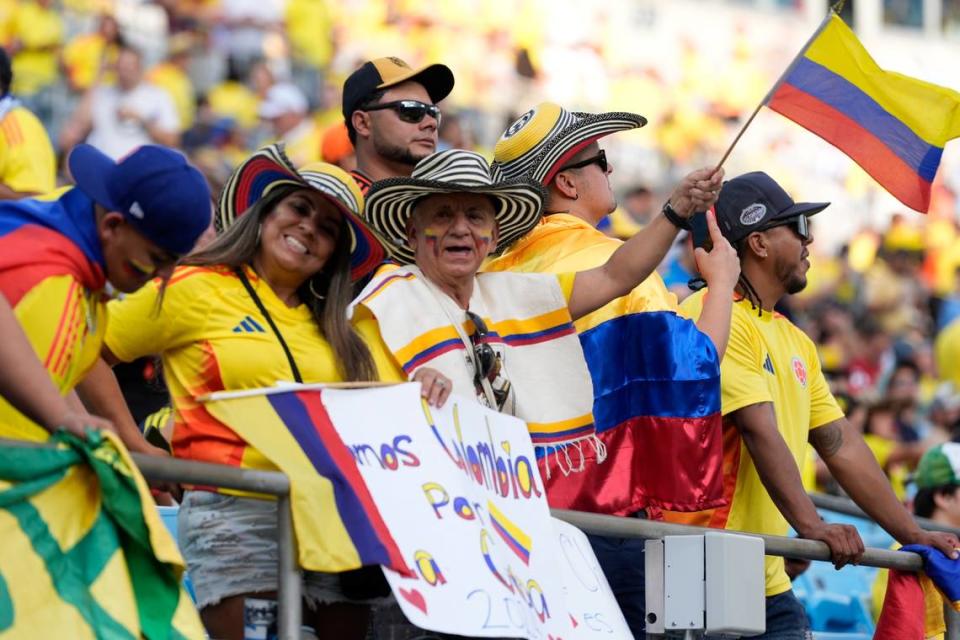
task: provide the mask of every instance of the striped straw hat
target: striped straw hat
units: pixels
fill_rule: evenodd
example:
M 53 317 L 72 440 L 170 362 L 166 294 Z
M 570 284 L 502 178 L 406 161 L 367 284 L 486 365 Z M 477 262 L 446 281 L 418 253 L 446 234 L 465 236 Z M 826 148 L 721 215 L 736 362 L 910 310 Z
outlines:
M 407 243 L 406 225 L 418 201 L 426 196 L 442 193 L 479 193 L 496 199 L 501 203 L 495 216 L 499 229 L 499 242 L 495 251 L 501 251 L 533 228 L 540 221 L 544 194 L 542 187 L 531 180 L 524 179 L 495 182 L 485 159 L 477 153 L 458 149 L 450 149 L 430 156 L 419 162 L 409 178 L 391 178 L 375 182 L 367 195 L 367 202 L 364 214 L 368 223 L 392 245 L 393 255 L 406 265 L 414 262 L 414 253 Z
M 645 118 L 637 114 L 625 112 L 611 112 L 595 114 L 567 111 L 555 103 L 544 102 L 531 109 L 514 122 L 503 134 L 495 147 L 493 168 L 495 175 L 507 179 L 530 178 L 544 185 L 549 184 L 559 169 L 581 150 L 597 139 L 616 132 L 642 127 L 647 123 Z
M 308 165 L 298 171 L 284 153 L 282 142 L 261 148 L 236 168 L 224 186 L 220 195 L 215 223 L 216 231 L 221 232 L 247 211 L 257 202 L 279 186 L 288 185 L 315 190 L 342 212 L 350 234 L 351 250 L 351 278 L 356 281 L 373 270 L 386 258 L 386 251 L 380 238 L 363 223 L 361 214 L 365 200 L 356 183 L 348 173 L 333 165 L 319 162 Z

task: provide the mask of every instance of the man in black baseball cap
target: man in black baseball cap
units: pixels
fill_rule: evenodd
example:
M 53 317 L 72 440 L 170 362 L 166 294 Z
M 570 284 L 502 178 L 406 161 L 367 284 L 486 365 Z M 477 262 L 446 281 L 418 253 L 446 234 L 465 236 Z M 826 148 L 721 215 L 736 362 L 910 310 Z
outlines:
M 804 234 L 808 233 L 806 217 L 816 214 L 826 208 L 831 203 L 795 203 L 787 193 L 766 173 L 758 171 L 745 174 L 724 183 L 720 198 L 716 205 L 717 220 L 724 236 L 734 245 L 752 233 L 795 222 L 806 230 Z
M 342 109 L 349 137 L 356 150 L 357 169 L 351 172 L 365 194 L 372 182 L 391 177 L 409 176 L 417 162 L 436 152 L 441 113 L 437 104 L 453 90 L 454 78 L 452 71 L 446 65 L 434 64 L 415 69 L 399 58 L 385 57 L 366 62 L 351 74 L 344 83 Z
M 847 420 L 824 378 L 815 344 L 799 328 L 773 309 L 783 296 L 803 290 L 809 265 L 807 248 L 813 239 L 807 218 L 825 209 L 829 203 L 797 203 L 767 174 L 753 171 L 724 183 L 714 209 L 721 232 L 737 249 L 742 271 L 735 295 L 728 346 L 721 362 L 721 400 L 724 435 L 724 459 L 736 461 L 724 470 L 724 495 L 733 496 L 729 505 L 684 522 L 784 537 L 790 524 L 801 537 L 826 542 L 836 567 L 858 562 L 864 553 L 864 545 L 854 526 L 824 523 L 804 490 L 799 471 L 809 442 L 848 495 L 900 543 L 932 545 L 955 559 L 958 540 L 954 535 L 922 531 L 898 500 L 862 436 Z M 798 639 L 806 638 L 809 625 L 804 609 L 794 595 L 781 558 L 766 557 L 766 633 L 755 638 Z M 688 297 L 681 306 L 693 319 L 699 317 L 708 288 Z

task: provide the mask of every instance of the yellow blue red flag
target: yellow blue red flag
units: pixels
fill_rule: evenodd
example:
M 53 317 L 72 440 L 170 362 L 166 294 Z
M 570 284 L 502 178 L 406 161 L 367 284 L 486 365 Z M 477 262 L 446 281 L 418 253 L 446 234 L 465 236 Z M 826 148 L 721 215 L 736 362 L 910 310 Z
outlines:
M 948 604 L 956 611 L 960 611 L 960 560 L 951 559 L 935 548 L 924 545 L 906 545 L 900 550 L 916 553 L 922 557 L 924 568 L 920 573 L 891 570 L 881 613 L 874 635 L 875 640 L 924 640 L 944 633 L 944 603 Z
M 765 100 L 767 106 L 816 134 L 848 155 L 890 193 L 907 206 L 922 212 L 929 210 L 931 188 L 946 142 L 960 136 L 960 94 L 952 90 L 880 68 L 854 34 L 835 13 L 831 13 Z
M 337 572 L 355 569 L 365 565 L 384 565 L 404 575 L 412 575 L 379 512 L 362 478 L 352 455 L 337 433 L 323 404 L 321 390 L 305 390 L 253 395 L 213 396 L 204 406 L 217 419 L 231 428 L 290 478 L 294 529 L 297 537 L 300 566 L 313 571 Z
M 719 364 L 715 347 L 693 322 L 677 313 L 676 297 L 668 291 L 659 275 L 653 273 L 627 296 L 621 297 L 574 322 L 591 377 L 594 395 L 593 414 L 597 437 L 606 446 L 607 459 L 582 473 L 545 475 L 551 507 L 621 515 L 643 510 L 698 511 L 726 504 L 723 497 Z M 503 254 L 487 263 L 483 270 L 566 273 L 578 272 L 604 264 L 623 242 L 598 232 L 593 226 L 571 214 L 557 213 L 545 217 L 540 224 Z
M 112 434 L 91 434 L 86 440 L 61 432 L 49 440 L 56 448 L 4 447 L 0 457 L 0 638 L 141 639 L 204 638 L 204 632 L 195 608 L 181 585 L 184 562 L 160 519 L 148 488 L 123 447 Z

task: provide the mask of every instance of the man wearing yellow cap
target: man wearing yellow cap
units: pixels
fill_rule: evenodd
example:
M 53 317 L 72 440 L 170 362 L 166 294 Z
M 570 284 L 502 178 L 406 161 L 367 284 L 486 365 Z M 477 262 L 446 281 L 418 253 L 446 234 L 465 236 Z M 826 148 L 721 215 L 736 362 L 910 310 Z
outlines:
M 344 83 L 342 109 L 349 137 L 356 150 L 357 168 L 351 173 L 365 194 L 373 182 L 387 178 L 409 176 L 417 162 L 436 152 L 441 113 L 437 104 L 450 93 L 454 85 L 454 75 L 446 65 L 434 64 L 414 70 L 400 58 L 385 57 L 366 62 L 351 74 Z
M 732 261 L 704 276 L 727 290 L 727 295 L 711 296 L 710 308 L 696 325 L 678 314 L 676 297 L 668 292 L 661 278 L 655 272 L 629 294 L 578 320 L 576 326 L 593 381 L 596 434 L 606 447 L 608 460 L 583 474 L 554 474 L 547 482 L 549 503 L 554 507 L 626 516 L 657 517 L 661 509 L 694 511 L 722 503 L 719 365 L 728 337 L 732 294 L 739 270 Z M 498 258 L 488 263 L 484 270 L 564 273 L 601 266 L 624 243 L 597 230 L 596 225 L 617 207 L 609 179 L 613 168 L 597 141 L 606 135 L 643 126 L 647 121 L 640 115 L 624 112 L 592 114 L 570 112 L 553 103 L 542 103 L 523 115 L 505 131 L 495 149 L 494 169 L 503 179 L 532 178 L 547 188 L 548 196 L 542 221 Z M 591 544 L 635 636 L 643 637 L 645 605 L 643 541 L 592 537 Z M 704 169 L 689 174 L 674 191 L 661 214 L 679 230 L 690 228 L 682 216 L 711 206 L 721 185 L 722 173 Z

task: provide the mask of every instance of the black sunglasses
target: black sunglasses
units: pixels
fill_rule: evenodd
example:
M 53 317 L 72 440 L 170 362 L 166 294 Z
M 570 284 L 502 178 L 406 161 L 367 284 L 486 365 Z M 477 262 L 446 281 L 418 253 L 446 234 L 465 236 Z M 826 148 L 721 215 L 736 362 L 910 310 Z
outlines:
M 486 378 L 493 370 L 496 363 L 496 354 L 493 348 L 487 343 L 482 341 L 489 333 L 487 326 L 481 317 L 474 313 L 468 310 L 466 313 L 467 318 L 474 326 L 474 331 L 470 336 L 470 340 L 473 348 L 475 363 L 475 384 L 479 386 L 482 378 Z
M 466 314 L 468 319 L 474 326 L 474 332 L 470 335 L 470 339 L 474 355 L 475 369 L 474 384 L 478 390 L 482 388 L 482 380 L 493 378 L 500 373 L 500 357 L 495 351 L 490 344 L 482 341 L 489 333 L 487 326 L 481 317 L 468 310 Z M 501 389 L 493 389 L 493 394 L 498 410 L 502 410 L 509 396 L 511 388 L 509 381 L 505 381 Z
M 441 113 L 440 108 L 436 105 L 428 104 L 415 100 L 401 100 L 365 106 L 359 109 L 362 111 L 371 111 L 387 109 L 393 110 L 402 121 L 410 123 L 419 123 L 428 115 L 435 119 L 439 127 L 441 119 Z
M 561 167 L 559 171 L 583 168 L 592 164 L 597 163 L 603 173 L 607 173 L 608 169 L 608 164 L 605 152 L 605 150 L 600 150 L 598 154 L 584 160 Z
M 801 214 L 796 216 L 774 221 L 773 223 L 760 230 L 764 231 L 781 226 L 790 226 L 795 233 L 803 240 L 810 240 L 810 228 L 808 219 L 806 215 Z

